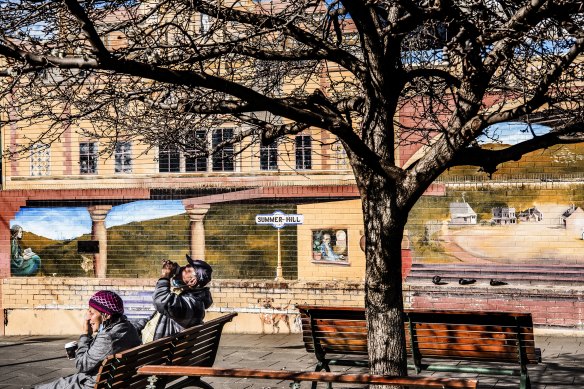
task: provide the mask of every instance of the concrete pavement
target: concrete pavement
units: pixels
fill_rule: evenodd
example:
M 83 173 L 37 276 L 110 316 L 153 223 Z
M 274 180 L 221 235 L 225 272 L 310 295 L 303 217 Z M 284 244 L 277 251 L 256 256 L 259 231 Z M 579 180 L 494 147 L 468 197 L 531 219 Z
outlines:
M 63 345 L 76 338 L 69 337 L 17 336 L 19 337 L 0 337 L 0 389 L 14 389 L 29 388 L 35 384 L 48 381 L 75 372 L 73 362 L 66 359 Z M 225 334 L 222 339 L 215 367 L 231 367 L 300 370 L 313 370 L 316 362 L 314 356 L 306 352 L 302 344 L 300 334 L 282 335 L 247 335 Z M 536 346 L 542 349 L 543 363 L 529 368 L 533 389 L 584 389 L 584 337 L 573 337 L 557 336 L 536 336 Z M 217 389 L 255 389 L 288 388 L 290 383 L 264 380 L 216 378 L 208 378 L 204 380 L 210 383 Z M 480 389 L 489 389 L 518 388 L 519 377 L 479 376 Z M 428 373 L 443 376 L 476 377 L 476 374 L 446 373 Z M 361 371 L 354 368 L 334 367 L 333 371 Z M 350 388 L 351 386 L 335 385 L 335 388 Z M 303 388 L 310 388 L 310 383 L 303 383 Z M 324 388 L 326 384 L 320 384 L 319 388 Z

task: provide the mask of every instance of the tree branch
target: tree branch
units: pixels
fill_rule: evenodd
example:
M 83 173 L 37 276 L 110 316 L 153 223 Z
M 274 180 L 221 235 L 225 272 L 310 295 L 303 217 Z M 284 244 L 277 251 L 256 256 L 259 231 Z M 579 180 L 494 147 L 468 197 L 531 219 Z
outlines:
M 561 128 L 540 136 L 519 143 L 500 150 L 489 150 L 477 147 L 466 148 L 460 151 L 446 167 L 462 166 L 464 165 L 481 167 L 481 170 L 491 175 L 497 170 L 497 166 L 502 163 L 512 161 L 518 161 L 526 154 L 538 150 L 547 148 L 554 145 L 579 143 L 584 141 L 584 122 L 580 120 L 566 125 Z

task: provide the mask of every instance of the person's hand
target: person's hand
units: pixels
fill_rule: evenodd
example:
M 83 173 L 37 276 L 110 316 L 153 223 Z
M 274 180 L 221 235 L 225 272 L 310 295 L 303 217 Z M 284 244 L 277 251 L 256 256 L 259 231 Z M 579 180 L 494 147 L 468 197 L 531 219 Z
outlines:
M 92 329 L 87 313 L 84 317 L 82 329 L 82 333 L 87 335 L 90 336 L 92 335 Z
M 170 279 L 175 273 L 177 268 L 178 268 L 178 264 L 169 260 L 164 260 L 162 264 L 161 277 L 162 278 L 166 278 Z
M 187 283 L 187 286 L 192 288 L 196 286 L 198 281 L 198 280 L 195 274 Z

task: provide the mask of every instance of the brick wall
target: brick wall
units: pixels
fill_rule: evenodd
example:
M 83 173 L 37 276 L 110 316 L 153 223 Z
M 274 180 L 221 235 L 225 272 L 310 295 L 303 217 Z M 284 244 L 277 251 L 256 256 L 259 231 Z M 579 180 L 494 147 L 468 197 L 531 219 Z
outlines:
M 584 290 L 580 288 L 556 288 L 514 287 L 494 290 L 487 287 L 464 287 L 438 288 L 433 286 L 409 285 L 406 301 L 407 305 L 413 308 L 428 309 L 455 309 L 485 311 L 507 311 L 528 312 L 532 314 L 535 325 L 541 329 L 566 329 L 584 331 Z
M 57 335 L 77 334 L 80 330 L 80 325 L 89 297 L 98 290 L 107 289 L 118 292 L 125 301 L 136 295 L 149 296 L 157 279 L 106 279 L 84 278 L 31 277 L 2 279 L 2 306 L 8 314 L 8 323 L 5 328 L 5 335 L 26 335 L 30 334 Z M 296 332 L 300 330 L 294 305 L 298 303 L 307 304 L 354 306 L 363 306 L 363 284 L 354 282 L 281 282 L 254 280 L 213 280 L 211 286 L 214 303 L 207 316 L 211 318 L 226 312 L 238 312 L 238 318 L 225 329 L 229 332 L 250 333 Z M 272 314 L 288 314 L 288 324 L 282 321 L 273 325 Z M 144 305 L 150 305 L 145 298 Z
M 208 319 L 226 312 L 238 312 L 238 317 L 225 330 L 229 332 L 245 333 L 300 332 L 294 304 L 336 305 L 343 306 L 363 306 L 364 289 L 362 283 L 345 281 L 317 282 L 281 282 L 254 280 L 214 280 L 211 285 L 214 303 L 208 313 Z M 2 306 L 8 311 L 8 323 L 5 329 L 7 335 L 74 335 L 80 331 L 80 325 L 89 297 L 99 289 L 116 290 L 125 300 L 137 294 L 149 296 L 156 279 L 95 279 L 38 277 L 34 278 L 14 278 L 2 280 Z M 532 312 L 537 330 L 558 329 L 584 331 L 584 291 L 568 288 L 551 292 L 547 289 L 527 288 L 511 288 L 499 289 L 495 292 L 487 288 L 473 287 L 452 287 L 440 290 L 434 286 L 404 285 L 404 302 L 406 307 L 434 309 L 459 309 Z M 274 322 L 274 315 L 287 314 L 287 322 L 280 317 L 279 321 Z

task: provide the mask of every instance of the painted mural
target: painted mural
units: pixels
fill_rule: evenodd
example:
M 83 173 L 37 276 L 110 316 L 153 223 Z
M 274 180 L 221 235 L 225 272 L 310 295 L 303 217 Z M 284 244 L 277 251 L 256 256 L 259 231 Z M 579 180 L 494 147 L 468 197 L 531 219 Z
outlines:
M 584 264 L 584 211 L 583 184 L 572 184 L 556 185 L 552 188 L 531 184 L 520 186 L 502 185 L 498 187 L 486 185 L 477 187 L 475 191 L 448 190 L 448 195 L 442 198 L 422 198 L 412 213 L 407 231 L 413 248 L 414 259 L 421 262 L 432 263 L 448 262 L 528 265 L 533 264 Z
M 437 182 L 444 184 L 446 191 L 446 196 L 424 196 L 417 202 L 408 220 L 407 232 L 414 261 L 425 263 L 504 264 L 522 265 L 553 264 L 584 264 L 584 144 L 560 145 L 528 154 L 519 161 L 510 162 L 497 166 L 498 170 L 490 175 L 473 167 L 459 167 L 447 170 Z M 547 127 L 511 123 L 487 131 L 487 136 L 478 140 L 494 149 L 533 137 L 532 132 L 539 135 L 549 131 Z
M 448 170 L 437 182 L 445 187 L 445 195 L 421 197 L 408 218 L 406 246 L 414 261 L 423 263 L 512 264 L 519 266 L 535 264 L 584 264 L 584 239 L 584 145 L 563 145 L 528 155 L 520 161 L 504 164 L 490 176 L 469 166 Z M 336 265 L 335 277 L 360 279 L 364 277 L 364 255 L 358 248 L 364 241 L 360 203 L 354 202 L 334 202 L 326 212 L 321 209 L 324 203 L 305 202 L 223 203 L 212 204 L 204 218 L 205 240 L 205 259 L 214 266 L 216 278 L 274 279 L 278 254 L 277 235 L 273 227 L 254 224 L 255 214 L 269 214 L 277 210 L 294 215 L 300 208 L 309 214 L 303 227 L 285 227 L 281 232 L 281 252 L 285 279 L 297 279 L 301 267 L 307 268 L 306 277 L 319 278 Z M 104 223 L 107 230 L 107 276 L 123 278 L 157 277 L 161 258 L 181 262 L 190 249 L 191 221 L 179 199 L 135 201 L 111 207 Z M 11 222 L 11 270 L 13 276 L 57 276 L 92 277 L 96 275 L 95 256 L 80 249 L 82 243 L 92 241 L 92 221 L 87 207 L 55 207 L 48 202 L 41 207 L 23 207 Z M 509 138 L 494 131 L 488 135 L 508 144 L 524 133 L 520 131 Z
M 35 275 L 54 276 L 94 276 L 94 257 L 79 251 L 79 242 L 91 241 L 92 220 L 86 207 L 49 207 L 23 207 L 11 222 L 11 275 L 16 276 L 31 276 Z M 150 234 L 136 234 L 139 225 L 143 227 L 149 223 L 164 223 L 164 219 L 179 215 L 184 215 L 185 211 L 180 201 L 138 201 L 113 207 L 106 217 L 105 224 L 108 231 L 108 254 L 112 253 L 110 265 L 112 276 L 124 273 L 118 270 L 122 261 L 128 275 L 141 273 L 142 266 L 137 258 L 143 255 L 143 250 L 133 250 L 135 261 L 120 260 L 119 255 L 132 250 L 134 238 L 144 241 Z M 128 234 L 122 231 L 130 231 L 133 239 L 128 239 Z
M 10 228 L 11 234 L 10 268 L 12 276 L 34 276 L 40 271 L 41 258 L 35 253 L 34 253 L 30 247 L 23 249 L 21 243 L 23 232 L 23 228 L 19 225 L 15 224 Z
M 124 278 L 157 277 L 160 270 L 160 261 L 165 258 L 181 263 L 190 249 L 191 227 L 190 220 L 180 200 L 149 200 L 132 202 L 112 207 L 104 220 L 107 231 L 107 277 Z M 88 209 L 83 207 L 51 207 L 49 202 L 46 207 L 22 208 L 11 222 L 12 237 L 11 276 L 53 276 L 96 277 L 96 257 L 84 249 L 87 243 L 98 243 L 92 240 L 92 222 Z M 296 209 L 295 205 L 258 204 L 254 205 L 224 205 L 211 207 L 205 218 L 206 260 L 212 263 L 217 278 L 252 278 L 269 279 L 274 277 L 277 264 L 277 236 L 271 227 L 254 225 L 255 213 L 271 213 L 277 208 L 293 214 Z M 286 279 L 296 278 L 296 228 L 289 227 L 282 230 L 281 241 L 283 272 Z
M 346 262 L 348 261 L 347 250 L 348 245 L 347 240 L 347 229 L 320 229 L 318 230 L 313 230 L 312 233 L 313 261 L 335 261 Z

